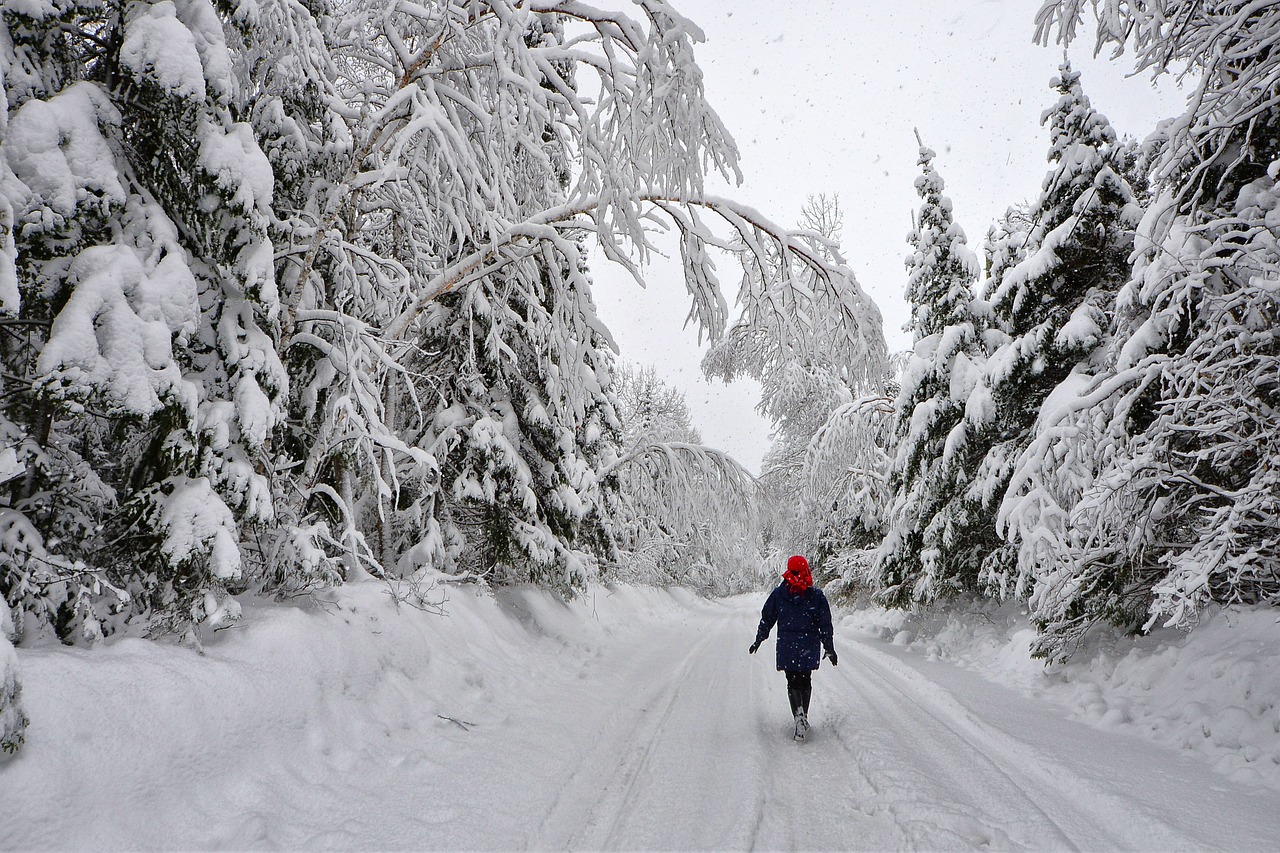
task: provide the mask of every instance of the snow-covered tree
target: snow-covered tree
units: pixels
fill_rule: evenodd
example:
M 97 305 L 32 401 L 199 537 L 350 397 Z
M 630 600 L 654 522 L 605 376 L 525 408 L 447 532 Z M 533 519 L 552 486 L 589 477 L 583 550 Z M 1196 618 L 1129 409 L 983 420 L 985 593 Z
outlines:
M 450 564 L 472 545 L 503 555 L 536 550 L 568 567 L 571 543 L 550 519 L 568 512 L 578 522 L 599 516 L 600 487 L 589 476 L 608 436 L 603 364 L 598 353 L 606 339 L 591 306 L 582 235 L 594 235 L 607 256 L 632 268 L 650 252 L 645 223 L 665 218 L 679 234 L 696 319 L 717 336 L 727 313 L 706 249 L 747 245 L 747 267 L 759 267 L 770 251 L 783 252 L 820 277 L 849 275 L 810 247 L 730 202 L 703 196 L 702 177 L 706 164 L 735 175 L 733 145 L 704 101 L 690 46 L 698 31 L 663 3 L 644 4 L 648 28 L 620 14 L 568 4 L 442 3 L 363 10 L 346 18 L 339 87 L 354 106 L 349 119 L 356 152 L 341 195 L 285 276 L 293 284 L 284 321 L 285 345 L 299 348 L 299 381 L 325 400 L 381 401 L 409 378 L 403 371 L 334 371 L 331 351 L 368 348 L 367 365 L 400 363 L 413 350 L 430 369 L 413 393 L 425 411 L 406 413 L 415 445 L 439 459 L 440 480 L 413 502 L 449 512 L 453 521 L 436 530 L 425 527 L 411 551 Z M 365 517 L 346 538 L 362 550 L 387 512 L 396 488 L 386 476 L 373 495 L 361 496 L 367 484 L 329 482 L 351 477 L 352 466 L 337 459 L 309 470 L 308 489 L 321 489 L 335 521 Z M 413 459 L 382 435 L 402 431 L 366 402 L 358 402 L 370 436 L 350 435 L 352 420 L 329 405 L 317 430 L 369 451 L 363 469 L 403 466 Z M 320 259 L 342 274 L 342 304 L 335 304 Z M 332 340 L 335 309 L 354 330 L 340 346 Z M 515 551 L 499 543 L 514 527 L 522 531 Z M 423 467 L 412 479 L 431 484 L 432 471 Z M 710 227 L 714 218 L 728 227 L 719 235 Z M 319 348 L 313 369 L 304 352 Z
M 831 413 L 809 442 L 804 459 L 799 518 L 804 524 L 800 549 L 809 556 L 812 563 L 821 567 L 828 594 L 850 593 L 874 587 L 874 578 L 870 575 L 871 553 L 887 533 L 892 496 L 888 483 L 893 451 L 893 398 L 872 395 L 841 406 Z
M 882 393 L 887 372 L 886 350 L 879 311 L 854 279 L 824 279 L 802 270 L 795 261 L 778 257 L 776 264 L 791 263 L 804 287 L 780 287 L 757 274 L 745 278 L 738 298 L 744 310 L 724 339 L 710 349 L 703 362 L 704 373 L 726 381 L 745 374 L 762 383 L 760 410 L 774 425 L 774 442 L 765 458 L 761 480 L 770 509 L 766 523 L 771 546 L 779 551 L 809 554 L 816 572 L 822 574 L 822 560 L 837 546 L 830 538 L 838 522 L 830 517 L 832 500 L 849 511 L 856 498 L 824 500 L 822 509 L 805 504 L 806 479 L 822 479 L 826 474 L 808 469 L 811 464 L 843 464 L 826 453 L 849 447 L 847 426 L 858 420 L 857 409 L 845 408 L 864 395 Z M 840 258 L 835 244 L 842 226 L 842 213 L 835 197 L 811 196 L 802 213 L 801 226 L 833 260 Z M 833 415 L 838 420 L 831 428 L 841 438 L 810 454 L 810 443 Z M 845 485 L 858 492 L 863 484 L 842 479 Z M 826 492 L 832 485 L 826 482 L 819 490 Z M 820 537 L 828 539 L 820 549 Z
M 1024 203 L 1009 207 L 1001 217 L 990 227 L 982 248 L 982 255 L 985 261 L 984 278 L 986 283 L 983 294 L 988 300 L 994 284 L 1003 280 L 1005 273 L 1023 260 L 1028 253 L 1030 234 L 1036 222 L 1030 205 Z
M 894 497 L 887 535 L 877 552 L 876 563 L 880 600 L 894 605 L 927 602 L 976 585 L 977 565 L 973 556 L 990 551 L 990 544 L 972 534 L 984 529 L 973 520 L 974 509 L 965 495 L 973 464 L 966 434 L 966 406 L 982 371 L 981 310 L 975 310 L 973 288 L 978 275 L 978 262 L 953 214 L 951 200 L 943 194 L 945 184 L 933 165 L 935 152 L 921 144 L 918 161 L 923 171 L 915 185 L 922 202 L 908 241 L 913 249 L 906 262 L 908 272 L 907 297 L 913 311 L 908 327 L 915 339 L 914 352 L 906 368 L 895 405 L 896 454 L 888 481 Z
M 19 679 L 17 657 L 12 643 L 16 636 L 11 611 L 4 597 L 0 594 L 0 762 L 20 748 L 25 738 L 25 729 L 28 721 L 23 710 L 21 683 Z
M 442 484 L 436 510 L 448 547 L 445 565 L 500 582 L 529 581 L 569 588 L 593 574 L 595 560 L 612 557 L 612 534 L 608 527 L 608 484 L 599 481 L 598 472 L 618 456 L 618 425 L 608 393 L 613 360 L 588 295 L 564 282 L 553 283 L 550 272 L 535 291 L 524 290 L 521 282 L 500 277 L 442 297 L 431 307 L 422 346 L 422 370 L 440 401 L 415 442 L 439 460 Z
M 780 443 L 793 446 L 800 453 L 830 412 L 853 399 L 851 395 L 880 390 L 885 376 L 886 352 L 879 309 L 852 277 L 837 279 L 817 275 L 797 258 L 775 254 L 770 257 L 774 272 L 759 268 L 743 279 L 738 299 L 744 308 L 723 341 L 711 347 L 702 364 L 707 375 L 727 381 L 744 374 L 758 380 L 762 386 L 760 411 L 774 423 Z M 818 196 L 809 198 L 801 216 L 801 233 L 809 235 L 815 251 L 843 265 L 837 242 L 843 219 L 837 198 Z M 792 266 L 789 276 L 781 271 Z
M 1117 296 L 1116 334 L 1107 371 L 1052 395 L 1043 408 L 1033 444 L 1021 461 L 1003 511 L 1025 544 L 1038 549 L 1043 568 L 1030 602 L 1046 633 L 1039 650 L 1049 656 L 1067 655 L 1094 622 L 1106 619 L 1140 629 L 1157 624 L 1190 626 L 1199 609 L 1212 602 L 1267 602 L 1280 592 L 1280 528 L 1277 524 L 1277 343 L 1275 335 L 1280 258 L 1273 235 L 1280 119 L 1274 92 L 1280 64 L 1269 44 L 1280 29 L 1280 11 L 1258 4 L 1166 2 L 1135 5 L 1094 3 L 1099 43 L 1133 47 L 1139 67 L 1162 73 L 1186 63 L 1199 75 L 1185 115 L 1166 126 L 1163 151 L 1154 168 L 1157 192 L 1136 234 L 1136 270 Z M 1046 3 L 1039 16 L 1040 37 L 1074 38 L 1085 4 L 1081 1 Z
M 653 367 L 638 368 L 623 365 L 616 386 L 623 452 L 610 471 L 617 484 L 617 500 L 611 512 L 619 550 L 614 576 L 634 582 L 692 587 L 710 595 L 737 592 L 754 586 L 761 566 L 760 504 L 754 480 L 732 457 L 701 445 L 701 437 L 691 421 L 684 395 L 658 377 Z
M 661 378 L 653 366 L 640 366 L 623 361 L 615 370 L 613 387 L 617 412 L 622 428 L 622 446 L 630 446 L 645 440 L 698 444 L 702 442 L 701 434 L 693 423 L 684 394 Z
M 56 627 L 61 636 L 99 637 L 107 610 L 97 595 L 107 583 L 120 587 L 113 609 L 169 614 L 185 622 L 236 615 L 225 591 L 245 574 L 240 548 L 243 524 L 271 521 L 273 510 L 265 453 L 289 387 L 270 332 L 278 307 L 271 243 L 273 170 L 246 118 L 253 104 L 245 62 L 262 51 L 243 48 L 254 36 L 253 24 L 205 0 L 10 5 L 5 6 L 3 176 L 15 279 L 5 323 L 6 401 L 2 430 L 26 472 L 9 483 L 5 571 L 0 583 L 17 605 Z M 300 43 L 277 38 L 275 60 L 293 62 Z
M 970 485 L 970 499 L 980 506 L 984 524 L 993 526 L 1015 462 L 1030 443 L 1032 430 L 1044 399 L 1074 370 L 1097 373 L 1114 313 L 1115 294 L 1129 274 L 1134 231 L 1142 214 L 1126 176 L 1133 164 L 1132 147 L 1121 144 L 1106 117 L 1094 110 L 1082 88 L 1079 75 L 1065 62 L 1053 84 L 1060 100 L 1041 117 L 1050 130 L 1049 170 L 1038 202 L 1028 210 L 1006 218 L 1003 234 L 989 241 L 987 295 L 999 334 L 969 408 L 970 446 L 985 452 Z M 1007 544 L 983 556 L 983 579 L 1005 595 L 1025 595 L 1034 562 L 1017 563 L 1013 546 Z
M 287 590 L 354 577 L 444 569 L 571 586 L 611 551 L 606 474 L 616 460 L 608 335 L 595 315 L 584 257 L 589 240 L 639 277 L 657 221 L 677 233 L 696 321 L 715 338 L 728 317 L 710 255 L 721 250 L 743 260 L 749 277 L 775 289 L 851 278 L 820 237 L 787 233 L 748 208 L 702 191 L 707 169 L 737 178 L 735 146 L 706 102 L 692 47 L 702 34 L 661 0 L 642 3 L 637 14 L 569 2 L 437 0 L 424 4 L 267 0 L 242 5 L 198 0 L 5 3 L 0 48 L 4 93 L 0 154 L 0 355 L 5 363 L 0 448 L 23 470 L 4 484 L 0 593 L 63 637 L 96 637 L 114 621 L 143 614 L 157 630 L 235 618 L 233 593 L 252 584 Z

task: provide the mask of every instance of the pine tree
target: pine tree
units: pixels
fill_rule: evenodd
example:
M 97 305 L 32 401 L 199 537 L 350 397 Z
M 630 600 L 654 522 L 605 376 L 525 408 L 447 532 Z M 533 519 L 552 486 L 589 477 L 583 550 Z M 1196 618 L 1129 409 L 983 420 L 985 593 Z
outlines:
M 988 259 L 988 293 L 994 319 L 1004 338 L 989 356 L 981 383 L 975 393 L 970 444 L 985 451 L 968 494 L 993 528 L 1017 459 L 1031 444 L 1031 434 L 1044 400 L 1075 369 L 1091 375 L 1099 372 L 1114 312 L 1115 293 L 1128 277 L 1133 233 L 1142 214 L 1126 176 L 1135 162 L 1131 148 L 1120 143 L 1107 119 L 1092 107 L 1082 88 L 1079 75 L 1065 62 L 1053 82 L 1060 100 L 1041 117 L 1050 130 L 1049 170 L 1038 202 L 1018 218 L 1030 219 L 1021 241 L 1011 257 L 1005 241 L 995 241 Z M 1005 595 L 1026 596 L 1035 566 L 1034 552 L 1028 552 L 1019 566 L 1012 543 L 983 555 L 983 579 Z
M 965 412 L 968 398 L 980 375 L 983 357 L 972 289 L 978 274 L 978 261 L 966 244 L 964 233 L 952 216 L 952 203 L 943 193 L 945 184 L 933 165 L 935 153 L 921 144 L 918 160 L 923 172 L 915 181 L 922 202 L 909 241 L 907 297 L 913 309 L 908 327 L 916 342 L 895 404 L 897 448 L 888 483 L 894 496 L 888 533 L 876 556 L 880 600 L 898 606 L 930 601 L 976 585 L 976 566 L 971 556 L 987 546 L 968 537 L 970 525 L 958 523 L 971 463 L 966 439 Z
M 16 636 L 10 609 L 4 597 L 0 595 L 0 762 L 17 751 L 24 742 L 27 719 L 23 709 L 21 683 L 18 676 L 18 660 L 12 643 Z
M 1015 506 L 1011 515 L 1023 531 L 1046 529 L 1045 572 L 1030 603 L 1044 631 L 1038 650 L 1049 657 L 1066 657 L 1094 624 L 1105 619 L 1140 631 L 1158 624 L 1191 627 L 1200 609 L 1213 603 L 1272 601 L 1280 589 L 1280 542 L 1276 498 L 1279 423 L 1275 392 L 1280 350 L 1277 346 L 1275 282 L 1280 279 L 1280 255 L 1269 225 L 1277 206 L 1276 162 L 1280 153 L 1280 119 L 1272 93 L 1279 60 L 1269 46 L 1280 24 L 1276 9 L 1177 2 L 1150 7 L 1098 6 L 1100 43 L 1132 44 L 1139 67 L 1162 73 L 1184 63 L 1200 71 L 1198 87 L 1185 115 L 1170 124 L 1153 172 L 1157 193 L 1137 231 L 1135 269 L 1116 299 L 1116 331 L 1108 369 L 1045 417 L 1017 475 L 1023 504 L 1049 505 L 1052 524 L 1033 528 L 1037 513 Z M 1073 38 L 1079 18 L 1077 3 L 1046 3 L 1040 14 L 1040 37 Z

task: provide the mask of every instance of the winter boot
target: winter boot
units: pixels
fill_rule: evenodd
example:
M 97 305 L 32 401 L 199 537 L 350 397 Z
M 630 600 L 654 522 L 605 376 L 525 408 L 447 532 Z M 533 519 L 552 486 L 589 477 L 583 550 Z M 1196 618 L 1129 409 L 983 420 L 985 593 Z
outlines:
M 800 714 L 804 706 L 802 690 L 798 687 L 788 685 L 788 696 L 790 707 L 794 717 Z
M 796 740 L 803 740 L 808 727 L 804 712 L 803 701 L 804 697 L 802 688 L 794 685 L 788 685 L 788 697 L 794 720 L 794 736 Z

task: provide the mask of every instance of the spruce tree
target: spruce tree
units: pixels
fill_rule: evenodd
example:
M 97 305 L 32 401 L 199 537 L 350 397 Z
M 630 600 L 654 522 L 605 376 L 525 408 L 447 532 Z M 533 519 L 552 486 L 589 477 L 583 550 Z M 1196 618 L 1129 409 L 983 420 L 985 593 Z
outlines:
M 278 307 L 272 241 L 274 172 L 245 116 L 251 113 L 232 11 L 202 0 L 150 3 L 107 2 L 7 9 L 5 179 L 19 302 L 6 326 L 5 437 L 18 451 L 25 473 L 9 482 L 1 590 L 64 638 L 100 636 L 115 616 L 146 615 L 157 628 L 235 617 L 238 607 L 226 597 L 243 580 L 242 527 L 274 517 L 266 447 L 282 413 L 288 384 L 271 334 Z M 294 46 L 286 39 L 276 49 L 278 59 Z
M 970 461 L 966 440 L 965 407 L 981 369 L 983 356 L 972 288 L 978 276 L 978 261 L 966 244 L 964 232 L 953 217 L 952 202 L 944 194 L 945 184 L 933 165 L 935 153 L 921 144 L 918 161 L 923 173 L 915 181 L 922 202 L 908 240 L 913 250 L 907 259 L 907 295 L 913 311 L 908 327 L 916 340 L 895 405 L 897 450 L 888 481 L 894 496 L 887 535 L 877 554 L 878 598 L 895 606 L 930 601 L 976 585 L 976 568 L 972 555 L 986 546 L 969 538 L 969 525 L 959 523 Z
M 0 594 L 0 764 L 8 756 L 16 753 L 25 740 L 25 729 L 28 721 L 25 715 L 22 700 L 22 689 L 18 674 L 18 661 L 12 642 L 16 636 L 10 608 L 4 597 Z
M 1112 322 L 1116 292 L 1128 277 L 1134 232 L 1142 213 L 1128 178 L 1135 162 L 1132 147 L 1121 144 L 1106 117 L 1094 110 L 1080 83 L 1080 74 L 1064 63 L 1052 84 L 1060 98 L 1041 118 L 1050 131 L 1049 170 L 1038 202 L 1015 218 L 1026 230 L 1010 229 L 1021 244 L 1011 248 L 1009 239 L 990 242 L 988 293 L 994 319 L 1004 338 L 988 359 L 973 411 L 971 444 L 984 452 L 968 496 L 993 527 L 1012 474 L 1012 467 L 1031 442 L 1031 435 L 1042 404 L 1074 369 L 1091 374 L 1099 371 Z M 1004 594 L 1027 595 L 1030 565 L 1018 569 L 1012 544 L 983 554 L 983 578 Z
M 1190 66 L 1202 75 L 1185 114 L 1167 126 L 1152 169 L 1154 196 L 1136 234 L 1134 269 L 1116 297 L 1115 331 L 1105 370 L 1042 416 L 1033 443 L 1016 473 L 1017 496 L 1007 513 L 1025 540 L 1041 539 L 1041 562 L 1030 607 L 1044 632 L 1037 649 L 1048 657 L 1067 657 L 1097 622 L 1107 620 L 1138 631 L 1160 624 L 1190 628 L 1203 608 L 1213 604 L 1271 602 L 1280 591 L 1280 529 L 1276 523 L 1280 454 L 1275 375 L 1280 368 L 1276 282 L 1280 277 L 1280 257 L 1271 225 L 1277 212 L 1280 124 L 1273 84 L 1280 60 L 1270 46 L 1280 22 L 1280 11 L 1266 7 L 1242 17 L 1236 7 L 1179 1 L 1155 6 L 1121 4 L 1099 9 L 1098 42 L 1131 47 L 1139 67 L 1163 73 Z M 1073 38 L 1079 19 L 1077 3 L 1047 3 L 1040 13 L 1040 37 Z
M 540 278 L 533 282 L 499 278 L 441 298 L 429 311 L 421 344 L 424 371 L 440 401 L 416 443 L 438 458 L 441 471 L 437 512 L 447 544 L 445 567 L 503 583 L 534 582 L 568 591 L 592 576 L 598 561 L 612 556 L 614 546 L 607 513 L 609 483 L 600 483 L 595 473 L 617 454 L 618 424 L 610 396 L 612 360 L 584 278 L 574 282 L 561 277 L 555 259 L 549 259 Z

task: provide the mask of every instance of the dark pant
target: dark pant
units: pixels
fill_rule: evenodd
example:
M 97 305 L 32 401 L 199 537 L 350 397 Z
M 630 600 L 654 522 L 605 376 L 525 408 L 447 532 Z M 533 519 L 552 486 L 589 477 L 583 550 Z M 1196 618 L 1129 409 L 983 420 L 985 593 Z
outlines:
M 788 687 L 788 695 L 793 715 L 802 711 L 807 715 L 812 690 L 811 671 L 798 671 L 786 670 L 786 675 Z

